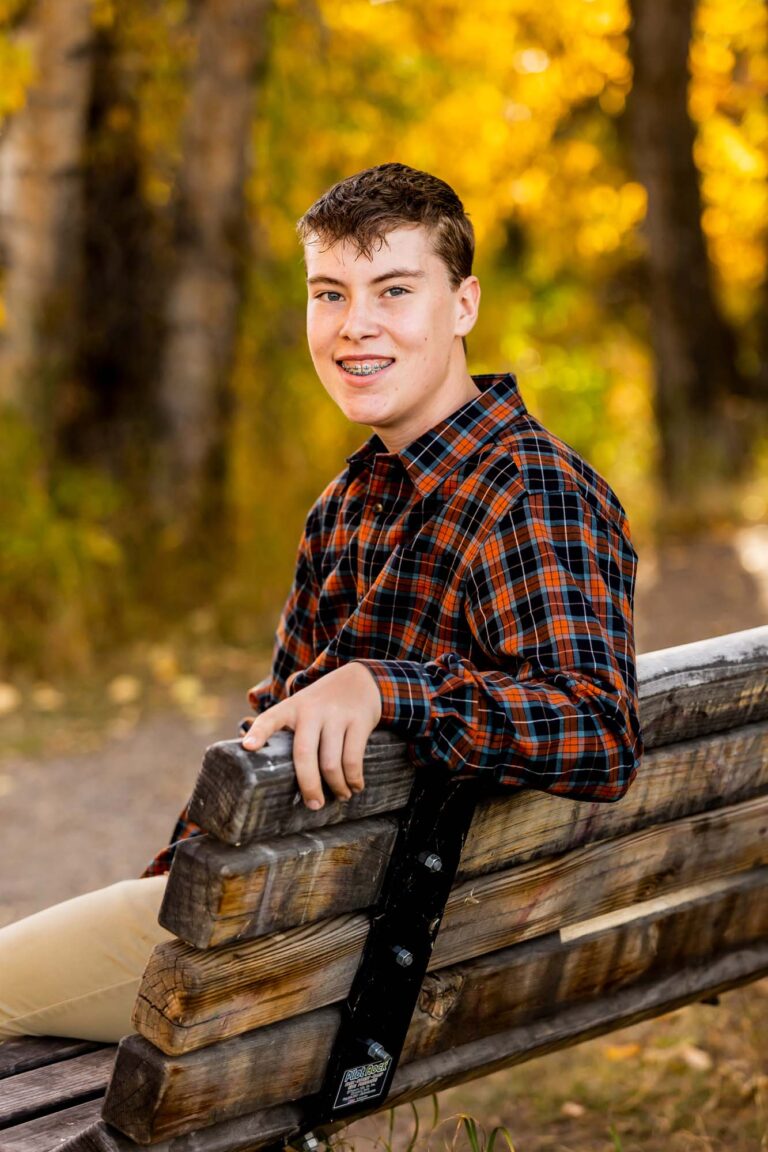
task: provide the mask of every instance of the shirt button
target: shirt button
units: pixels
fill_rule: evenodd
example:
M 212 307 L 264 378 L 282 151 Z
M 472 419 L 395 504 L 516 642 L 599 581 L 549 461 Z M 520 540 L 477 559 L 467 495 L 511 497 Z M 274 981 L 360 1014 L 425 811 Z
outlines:
M 378 502 L 373 505 L 373 509 L 374 513 L 379 514 L 383 511 L 383 504 L 380 502 Z

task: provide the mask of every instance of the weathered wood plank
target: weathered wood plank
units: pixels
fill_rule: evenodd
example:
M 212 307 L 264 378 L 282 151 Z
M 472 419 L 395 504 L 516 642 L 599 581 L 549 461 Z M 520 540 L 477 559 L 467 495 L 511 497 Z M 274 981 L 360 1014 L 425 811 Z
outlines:
M 160 914 L 160 922 L 179 937 L 202 949 L 234 939 L 250 939 L 367 906 L 376 901 L 397 831 L 396 818 L 376 817 L 326 829 L 232 847 L 206 837 L 193 838 L 179 847 Z
M 7 1127 L 61 1108 L 95 1098 L 104 1092 L 114 1064 L 114 1046 L 99 1050 L 48 1066 L 36 1068 L 5 1079 L 0 1096 L 0 1128 Z
M 338 1009 L 325 1008 L 227 1040 L 218 1046 L 169 1058 L 137 1034 L 121 1040 L 116 1061 L 116 1073 L 110 1084 L 103 1111 L 104 1119 L 141 1144 L 157 1141 L 299 1097 L 316 1088 L 321 1081 L 339 1021 Z
M 413 771 L 406 759 L 406 746 L 387 731 L 376 731 L 369 740 L 365 760 L 366 789 L 344 804 L 331 800 L 318 812 L 311 812 L 302 806 L 292 767 L 290 732 L 277 733 L 259 753 L 246 752 L 239 741 L 218 742 L 207 750 L 190 805 L 191 817 L 219 840 L 235 845 L 259 836 L 283 835 L 401 809 L 407 801 Z M 641 706 L 646 748 L 716 732 L 736 725 L 768 718 L 768 627 L 649 654 L 640 660 Z
M 235 847 L 205 837 L 193 839 L 179 846 L 160 915 L 161 924 L 187 942 L 203 949 L 232 940 L 245 940 L 369 906 L 375 902 L 396 828 L 394 817 L 381 817 Z M 728 805 L 768 791 L 768 724 L 762 724 L 653 751 L 645 759 L 633 787 L 618 805 L 572 801 L 531 791 L 486 799 L 478 807 L 461 859 L 459 878 L 467 878 L 621 835 L 640 828 Z
M 618 840 L 592 844 L 563 855 L 460 883 L 451 894 L 429 966 L 433 969 L 490 952 L 693 883 L 737 873 L 768 862 L 768 800 L 768 795 L 725 809 L 650 828 Z M 157 947 L 146 969 L 134 1015 L 136 1029 L 168 1054 L 185 1052 L 346 997 L 367 936 L 368 918 L 353 915 L 218 949 L 200 951 L 174 939 Z
M 42 1066 L 51 1064 L 93 1051 L 106 1046 L 90 1041 L 52 1037 L 19 1037 L 0 1042 L 0 1079 Z
M 768 714 L 768 625 L 640 655 L 638 659 L 640 713 L 648 748 L 688 739 L 704 733 L 711 733 L 765 719 Z
M 134 1025 L 140 1033 L 169 1054 L 179 1054 L 343 999 L 349 990 L 369 930 L 369 918 L 358 914 L 297 929 L 278 937 L 269 936 L 253 943 L 205 951 L 193 949 L 179 941 L 170 941 L 156 948 L 147 966 L 134 1010 Z
M 459 990 L 449 1013 L 439 1009 L 440 996 L 427 989 L 422 1009 L 414 1016 L 407 1042 L 409 1053 L 432 1057 L 455 1041 L 453 1018 L 464 988 L 471 989 L 463 1012 L 463 1037 L 467 1044 L 496 1023 L 525 1018 L 514 1027 L 513 1058 L 522 1059 L 538 1044 L 543 1033 L 551 1047 L 563 1046 L 601 1023 L 591 1014 L 567 1025 L 568 1013 L 581 1002 L 599 1001 L 601 1013 L 612 1015 L 623 995 L 623 1011 L 636 1019 L 638 1013 L 654 1014 L 662 1006 L 699 998 L 711 989 L 749 980 L 768 972 L 768 869 L 761 869 L 691 895 L 679 892 L 680 902 L 613 927 L 566 941 L 544 940 L 505 950 L 505 956 L 485 957 L 441 975 L 443 982 Z M 167 1057 L 141 1037 L 129 1037 L 120 1044 L 116 1074 L 105 1101 L 104 1119 L 141 1142 L 160 1140 L 314 1092 L 319 1086 L 338 1023 L 337 1010 L 326 1007 L 183 1056 Z M 523 990 L 514 975 L 498 974 L 488 994 L 489 965 L 501 969 L 502 959 L 516 968 Z M 486 1050 L 499 1059 L 498 1043 L 487 1038 Z M 475 965 L 482 969 L 476 981 L 470 975 Z M 462 1079 L 472 1074 L 466 1063 L 461 1069 Z M 529 968 L 539 975 L 524 977 Z M 527 1015 L 530 1000 L 535 1016 Z
M 98 1122 L 101 1110 L 103 1094 L 97 1098 L 4 1130 L 0 1134 L 0 1152 L 51 1152 L 62 1149 L 71 1140 L 79 1136 L 91 1125 Z M 126 1147 L 135 1150 L 135 1144 L 122 1137 Z
M 404 1064 L 438 1051 L 433 1033 L 439 1028 L 441 1050 L 539 1020 L 608 987 L 618 988 L 703 963 L 723 950 L 723 940 L 744 942 L 765 941 L 768 930 L 768 910 L 762 897 L 768 894 L 768 869 L 762 868 L 736 881 L 721 879 L 692 886 L 639 904 L 608 926 L 600 917 L 584 923 L 565 938 L 556 932 L 467 962 L 447 967 L 426 976 L 402 1056 Z M 708 905 L 708 915 L 702 915 L 702 908 Z
M 190 801 L 190 817 L 223 842 L 235 844 L 257 837 L 289 834 L 404 808 L 410 792 L 414 769 L 405 761 L 405 745 L 389 731 L 375 731 L 369 740 L 364 759 L 364 769 L 369 786 L 345 803 L 329 799 L 318 813 L 306 809 L 297 790 L 291 755 L 292 735 L 285 730 L 275 734 L 261 752 L 250 753 L 244 750 L 240 741 L 226 741 L 212 745 L 206 752 L 202 768 Z
M 479 1041 L 448 1049 L 423 1060 L 400 1066 L 394 1078 L 393 1087 L 385 1107 L 390 1107 L 546 1054 L 671 1011 L 709 995 L 718 994 L 768 974 L 768 941 L 762 939 L 747 947 L 709 958 L 704 962 L 657 980 L 614 990 L 592 1002 L 564 1008 L 555 1016 L 531 1022 Z
M 304 1105 L 288 1104 L 218 1123 L 204 1129 L 151 1144 L 151 1152 L 256 1152 L 267 1143 L 275 1142 L 298 1131 L 304 1112 Z M 60 1152 L 136 1152 L 137 1146 L 135 1142 L 104 1121 L 97 1121 L 81 1134 L 64 1145 Z
M 461 884 L 451 894 L 430 965 L 432 969 L 566 927 L 692 884 L 733 875 L 768 863 L 768 796 L 713 813 L 704 813 L 676 822 L 651 828 L 618 840 L 588 845 L 567 854 Z

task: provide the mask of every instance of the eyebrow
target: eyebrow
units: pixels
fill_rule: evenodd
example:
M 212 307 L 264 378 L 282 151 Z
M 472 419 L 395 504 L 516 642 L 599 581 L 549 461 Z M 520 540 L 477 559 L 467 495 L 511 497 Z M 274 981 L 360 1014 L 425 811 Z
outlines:
M 397 268 L 389 270 L 375 277 L 370 283 L 377 284 L 391 279 L 418 278 L 424 278 L 425 274 L 422 270 L 418 270 L 403 268 Z M 342 287 L 346 286 L 344 281 L 338 279 L 330 276 L 322 275 L 316 275 L 307 278 L 307 285 L 313 285 L 319 283 L 323 283 Z

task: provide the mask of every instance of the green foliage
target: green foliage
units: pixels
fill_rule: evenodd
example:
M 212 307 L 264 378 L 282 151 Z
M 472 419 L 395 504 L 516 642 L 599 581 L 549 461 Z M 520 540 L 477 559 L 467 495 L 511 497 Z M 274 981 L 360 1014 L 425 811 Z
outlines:
M 441 1146 L 447 1152 L 458 1152 L 459 1148 L 466 1146 L 469 1152 L 493 1152 L 498 1144 L 508 1152 L 516 1152 L 511 1135 L 506 1125 L 497 1124 L 488 1133 L 482 1124 L 470 1113 L 460 1112 L 441 1120 L 439 1114 L 439 1100 L 436 1093 L 430 1097 L 432 1108 L 432 1114 L 429 1122 L 422 1132 L 422 1119 L 416 1102 L 389 1109 L 387 1116 L 387 1134 L 376 1138 L 375 1145 L 386 1152 L 416 1152 Z M 354 1152 L 356 1145 L 343 1134 L 328 1144 L 330 1152 Z M 397 1114 L 408 1108 L 411 1114 L 408 1133 L 404 1134 L 397 1130 L 402 1117 Z
M 68 468 L 51 481 L 35 434 L 19 417 L 6 413 L 0 420 L 0 656 L 0 668 L 21 665 L 41 675 L 54 669 L 87 667 L 97 649 L 114 640 L 126 611 L 127 595 L 124 555 L 110 526 L 120 510 L 116 490 L 101 476 Z
M 465 1114 L 459 1114 L 457 1125 L 457 1135 L 459 1130 L 463 1130 L 471 1152 L 493 1152 L 498 1138 L 507 1148 L 508 1152 L 516 1152 L 508 1129 L 502 1125 L 496 1125 L 487 1136 L 484 1129 L 472 1116 Z M 456 1142 L 454 1137 L 454 1147 Z

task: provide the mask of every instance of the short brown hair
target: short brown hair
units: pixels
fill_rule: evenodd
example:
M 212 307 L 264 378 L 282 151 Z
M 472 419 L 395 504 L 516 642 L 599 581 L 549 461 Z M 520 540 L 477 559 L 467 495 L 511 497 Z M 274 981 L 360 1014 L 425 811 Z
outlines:
M 413 225 L 424 225 L 432 234 L 434 250 L 446 266 L 452 288 L 456 288 L 471 273 L 474 250 L 474 230 L 459 197 L 447 183 L 434 176 L 399 163 L 386 163 L 362 171 L 335 184 L 317 200 L 299 220 L 297 226 L 300 239 L 305 244 L 315 236 L 330 246 L 340 241 L 351 240 L 361 254 L 370 257 L 375 246 L 382 243 L 387 233 L 398 227 Z

